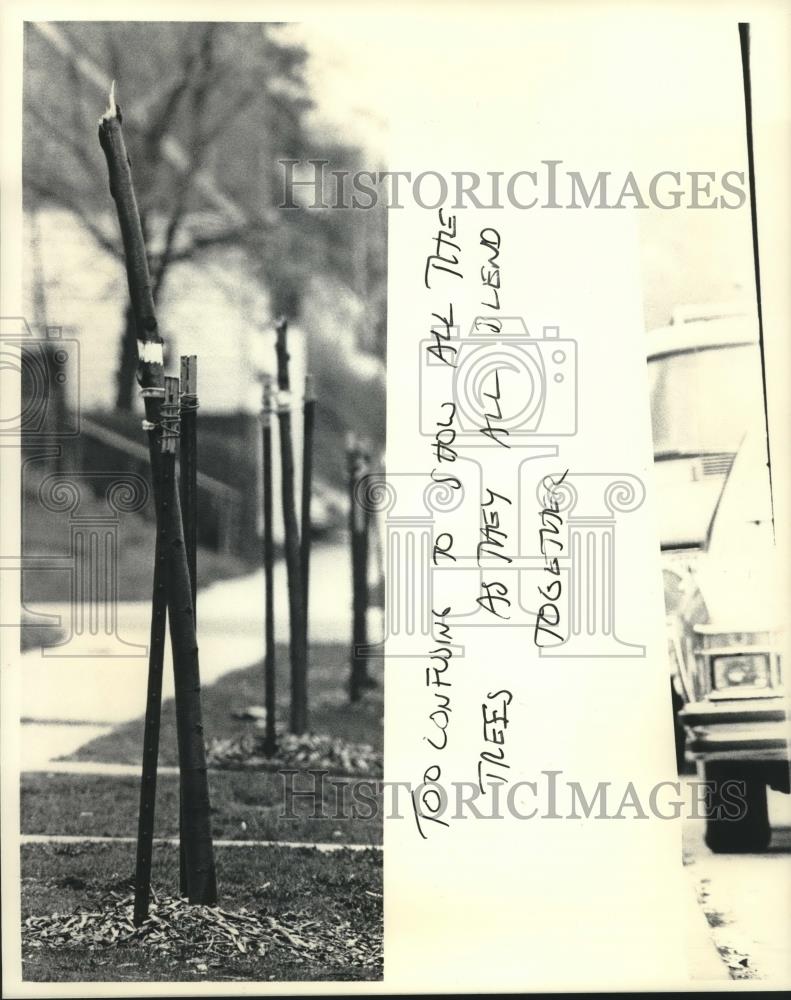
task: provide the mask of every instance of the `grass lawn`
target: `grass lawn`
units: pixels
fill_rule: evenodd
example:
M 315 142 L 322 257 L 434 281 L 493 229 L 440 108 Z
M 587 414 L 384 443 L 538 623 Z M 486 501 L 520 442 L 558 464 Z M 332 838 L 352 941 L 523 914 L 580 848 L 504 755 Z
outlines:
M 116 583 L 119 600 L 150 600 L 152 589 L 152 572 L 155 536 L 155 523 L 140 512 L 120 513 L 118 521 L 118 544 L 119 560 Z M 71 539 L 69 511 L 50 511 L 43 506 L 37 492 L 41 477 L 28 473 L 25 481 L 26 491 L 22 506 L 22 536 L 23 554 L 30 556 L 66 556 L 70 554 Z M 68 600 L 69 594 L 69 571 L 60 569 L 29 569 L 22 573 L 22 597 L 33 612 L 37 603 Z M 198 586 L 203 587 L 213 582 L 250 572 L 252 567 L 236 556 L 198 547 Z M 83 497 L 79 510 L 81 516 L 106 514 L 106 505 L 89 495 Z
M 309 849 L 244 847 L 217 849 L 217 868 L 221 907 L 232 912 L 244 907 L 261 919 L 301 917 L 333 931 L 341 944 L 319 961 L 307 952 L 300 954 L 273 935 L 265 955 L 239 954 L 231 958 L 213 958 L 202 943 L 182 945 L 177 953 L 162 953 L 146 943 L 85 946 L 33 947 L 23 933 L 23 978 L 28 981 L 125 981 L 241 981 L 374 980 L 382 978 L 381 964 L 369 962 L 381 955 L 382 915 L 382 876 L 380 851 L 341 851 L 325 854 Z M 95 844 L 90 845 L 23 845 L 22 850 L 22 918 L 71 912 L 79 906 L 99 910 L 108 891 L 130 892 L 135 845 Z M 172 892 L 178 880 L 178 850 L 171 845 L 154 845 L 154 889 Z M 369 964 L 362 966 L 342 943 L 366 935 Z
M 351 788 L 340 779 L 314 783 L 310 775 L 295 775 L 294 790 L 317 790 L 315 799 L 285 796 L 283 776 L 268 771 L 209 771 L 213 833 L 216 839 L 378 844 L 382 841 L 381 810 L 361 806 L 353 810 Z M 140 781 L 138 777 L 91 775 L 28 773 L 21 778 L 20 820 L 22 833 L 88 836 L 136 836 Z M 157 786 L 155 835 L 161 838 L 178 836 L 178 775 L 160 775 Z
M 381 850 L 319 852 L 310 848 L 262 847 L 216 847 L 220 905 L 229 912 L 245 908 L 266 928 L 270 919 L 288 927 L 312 926 L 319 951 L 290 946 L 276 933 L 265 933 L 266 953 L 208 957 L 201 943 L 160 952 L 148 940 L 113 944 L 51 944 L 23 938 L 24 978 L 37 981 L 224 981 L 371 980 L 381 978 L 382 858 Z M 349 793 L 349 779 L 327 777 L 318 787 L 308 773 L 297 775 L 293 788 L 319 791 L 312 800 L 290 800 L 292 816 L 285 816 L 284 777 L 273 770 L 209 770 L 213 834 L 216 839 L 375 845 L 382 844 L 382 812 L 361 801 L 356 809 Z M 42 773 L 26 773 L 21 780 L 21 829 L 28 834 L 136 837 L 139 777 Z M 135 844 L 29 845 L 22 846 L 22 919 L 72 913 L 77 906 L 100 911 L 108 891 L 127 896 L 135 858 Z M 380 684 L 353 707 L 347 699 L 348 651 L 345 646 L 315 644 L 312 650 L 310 680 L 311 730 L 382 749 L 382 666 L 372 662 L 370 672 Z M 257 665 L 227 674 L 202 692 L 207 740 L 259 731 L 254 723 L 234 718 L 234 713 L 263 701 L 263 667 Z M 81 760 L 140 764 L 144 720 L 137 719 L 86 745 L 73 756 Z M 157 786 L 155 836 L 178 836 L 178 777 L 162 773 Z M 174 845 L 157 843 L 154 858 L 154 890 L 173 896 L 178 884 L 178 851 Z M 177 764 L 175 715 L 172 700 L 163 704 L 161 763 Z M 279 718 L 285 721 L 288 713 L 286 649 L 277 649 L 281 674 Z
M 381 661 L 371 660 L 368 671 L 379 682 L 377 687 L 367 692 L 361 702 L 351 706 L 348 700 L 348 647 L 344 645 L 315 643 L 311 648 L 309 679 L 310 716 L 309 723 L 311 731 L 338 736 L 350 742 L 371 744 L 377 751 L 383 748 L 383 670 Z M 257 665 L 227 673 L 202 691 L 204 730 L 208 740 L 259 731 L 252 722 L 235 719 L 233 713 L 263 702 L 263 665 Z M 143 718 L 125 724 L 80 748 L 70 759 L 135 764 L 140 763 L 143 740 Z M 163 706 L 160 751 L 161 764 L 178 764 L 174 702 L 169 699 Z M 288 656 L 286 647 L 279 646 L 276 653 L 279 672 L 279 720 L 285 722 L 288 717 Z
M 319 852 L 310 848 L 262 847 L 216 847 L 220 905 L 227 911 L 248 910 L 264 929 L 265 954 L 239 953 L 230 958 L 207 953 L 203 942 L 172 945 L 168 951 L 157 950 L 149 939 L 109 945 L 78 941 L 55 945 L 23 934 L 23 977 L 37 981 L 224 981 L 376 980 L 382 976 L 382 852 L 378 850 Z M 283 776 L 272 770 L 209 770 L 213 833 L 216 839 L 376 845 L 382 842 L 382 812 L 364 801 L 354 808 L 347 779 L 337 778 L 340 788 L 327 777 L 312 800 L 293 799 L 287 818 Z M 135 844 L 22 845 L 22 919 L 72 913 L 78 907 L 101 912 L 118 904 L 101 901 L 110 892 L 128 895 L 135 857 Z M 23 774 L 21 785 L 21 827 L 24 834 L 136 837 L 139 777 L 42 773 Z M 311 650 L 310 690 L 311 730 L 383 749 L 382 663 L 372 663 L 369 670 L 378 683 L 357 706 L 347 703 L 348 648 L 318 643 Z M 236 719 L 233 714 L 263 701 L 263 672 L 260 664 L 230 673 L 203 689 L 204 724 L 207 740 L 260 731 L 252 722 Z M 86 745 L 73 756 L 81 760 L 140 764 L 144 720 L 137 719 Z M 178 776 L 164 773 L 158 779 L 155 836 L 178 836 Z M 178 885 L 178 850 L 173 844 L 155 844 L 154 890 L 173 897 Z M 163 704 L 160 762 L 172 765 L 178 763 L 174 702 Z M 313 947 L 290 945 L 267 921 L 289 928 L 312 928 Z M 279 720 L 288 717 L 287 650 L 279 647 Z M 310 774 L 297 774 L 294 789 L 317 789 Z M 67 926 L 78 926 L 83 918 L 78 915 Z

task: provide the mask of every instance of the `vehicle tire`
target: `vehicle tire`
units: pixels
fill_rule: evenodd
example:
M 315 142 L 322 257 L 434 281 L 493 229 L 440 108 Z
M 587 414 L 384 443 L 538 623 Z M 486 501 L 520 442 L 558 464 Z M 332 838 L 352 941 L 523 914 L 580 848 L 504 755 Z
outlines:
M 687 769 L 685 756 L 686 742 L 686 731 L 679 714 L 684 705 L 684 700 L 676 690 L 673 679 L 671 677 L 671 700 L 673 717 L 674 737 L 677 772 L 680 775 L 685 773 Z
M 772 836 L 768 813 L 766 776 L 761 765 L 751 762 L 708 762 L 705 767 L 705 780 L 712 783 L 712 793 L 708 803 L 706 822 L 705 843 L 713 853 L 757 853 L 767 850 Z M 735 786 L 736 781 L 741 787 Z

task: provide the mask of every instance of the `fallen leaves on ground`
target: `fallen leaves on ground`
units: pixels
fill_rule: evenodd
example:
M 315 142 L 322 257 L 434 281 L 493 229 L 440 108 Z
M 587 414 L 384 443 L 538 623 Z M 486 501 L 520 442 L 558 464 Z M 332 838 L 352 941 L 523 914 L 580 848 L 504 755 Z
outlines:
M 214 739 L 207 745 L 207 762 L 210 767 L 231 769 L 238 768 L 263 768 L 275 770 L 289 768 L 326 770 L 334 774 L 353 776 L 380 777 L 383 772 L 383 754 L 367 744 L 350 743 L 340 738 L 322 734 L 309 734 L 299 735 L 284 733 L 278 735 L 276 753 L 272 756 L 266 756 L 264 749 L 264 736 L 256 733 L 247 733 L 242 735 L 224 739 Z
M 183 898 L 153 893 L 148 917 L 139 928 L 133 924 L 134 896 L 110 891 L 100 903 L 90 907 L 79 907 L 71 912 L 28 917 L 23 923 L 23 944 L 30 949 L 53 948 L 86 948 L 90 950 L 133 947 L 148 948 L 159 954 L 177 956 L 189 962 L 207 964 L 238 955 L 266 955 L 271 948 L 285 949 L 296 962 L 309 961 L 369 969 L 381 967 L 383 959 L 381 924 L 361 932 L 342 919 L 335 922 L 311 920 L 309 914 L 285 912 L 274 915 L 264 911 L 252 912 L 246 908 L 230 911 L 214 906 L 191 905 Z

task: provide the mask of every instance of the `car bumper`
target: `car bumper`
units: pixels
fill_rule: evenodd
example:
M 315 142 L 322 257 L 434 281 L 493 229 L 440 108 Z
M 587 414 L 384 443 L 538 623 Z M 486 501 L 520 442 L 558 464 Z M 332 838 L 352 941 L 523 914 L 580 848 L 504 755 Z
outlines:
M 687 750 L 698 759 L 711 760 L 724 759 L 766 760 L 789 760 L 789 728 L 785 702 L 777 700 L 765 701 L 746 699 L 740 702 L 713 702 L 707 701 L 687 704 L 679 714 L 684 726 L 688 729 Z

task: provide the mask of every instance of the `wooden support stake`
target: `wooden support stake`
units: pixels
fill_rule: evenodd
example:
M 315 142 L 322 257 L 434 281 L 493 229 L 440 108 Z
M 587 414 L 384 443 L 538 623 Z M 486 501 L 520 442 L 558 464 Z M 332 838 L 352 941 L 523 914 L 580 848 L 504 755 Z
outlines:
M 193 615 L 197 632 L 197 413 L 198 406 L 197 387 L 197 356 L 189 355 L 180 358 L 180 401 L 181 435 L 179 461 L 179 484 L 185 544 L 191 587 Z M 185 823 L 184 818 L 183 789 L 180 789 L 179 839 L 180 845 L 180 890 L 182 895 L 188 895 L 188 881 L 184 840 Z
M 210 905 L 216 903 L 216 881 L 210 825 L 210 809 L 204 739 L 200 702 L 200 684 L 190 581 L 186 558 L 171 560 L 168 566 L 171 643 L 173 648 L 177 734 L 182 792 L 184 845 L 189 902 Z M 179 379 L 165 376 L 165 395 L 161 410 L 162 480 L 165 535 L 163 541 L 167 547 L 184 555 L 184 547 L 179 500 L 175 474 L 176 451 L 179 437 Z M 175 594 L 184 602 L 174 606 Z
M 307 730 L 308 713 L 307 698 L 307 656 L 304 621 L 300 542 L 296 510 L 289 371 L 288 367 L 289 357 L 287 346 L 287 320 L 281 317 L 276 324 L 277 375 L 279 395 L 277 408 L 281 451 L 281 483 L 289 598 L 289 627 L 291 682 L 290 727 L 292 732 L 299 735 Z
M 175 486 L 175 471 L 165 482 L 162 477 L 162 464 L 165 457 L 160 451 L 160 414 L 164 393 L 163 350 L 154 306 L 146 251 L 123 132 L 121 111 L 114 100 L 114 86 L 110 93 L 109 106 L 99 123 L 99 140 L 107 163 L 111 193 L 116 206 L 122 236 L 130 299 L 138 341 L 138 377 L 144 399 L 155 502 L 162 504 L 165 533 L 163 541 L 167 567 L 168 615 L 176 681 L 176 702 L 179 733 L 179 754 L 185 805 L 186 845 L 190 902 L 211 905 L 216 902 L 216 886 L 200 697 L 198 653 L 178 490 Z M 178 414 L 178 380 L 174 380 L 173 393 L 176 418 Z
M 309 578 L 312 525 L 311 520 L 311 510 L 313 467 L 313 449 L 316 403 L 312 374 L 305 374 L 305 392 L 303 404 L 303 439 L 301 499 L 301 564 L 306 655 L 309 661 Z
M 135 882 L 134 924 L 139 927 L 147 917 L 149 908 L 158 759 L 161 714 L 161 703 L 167 608 L 166 557 L 162 544 L 163 516 L 160 497 L 156 513 L 157 534 L 155 548 L 147 696 L 144 732 Z
M 184 536 L 191 586 L 194 616 L 197 623 L 197 526 L 198 518 L 197 501 L 197 412 L 198 408 L 197 383 L 197 356 L 181 356 L 180 408 L 181 418 L 181 444 L 179 462 L 181 503 L 184 528 Z
M 274 551 L 273 528 L 273 477 L 272 418 L 273 406 L 271 377 L 265 376 L 263 384 L 262 427 L 262 440 L 263 468 L 262 483 L 263 505 L 263 556 L 265 587 L 265 648 L 264 669 L 266 718 L 265 725 L 264 751 L 267 756 L 273 756 L 277 749 L 276 728 L 276 671 L 274 609 Z
M 349 527 L 352 571 L 352 630 L 350 656 L 350 700 L 355 703 L 361 699 L 363 689 L 369 685 L 366 658 L 362 650 L 367 646 L 368 574 L 368 540 L 369 514 L 357 498 L 357 485 L 367 470 L 366 457 L 361 444 L 351 435 L 347 445 L 347 459 L 349 494 Z

